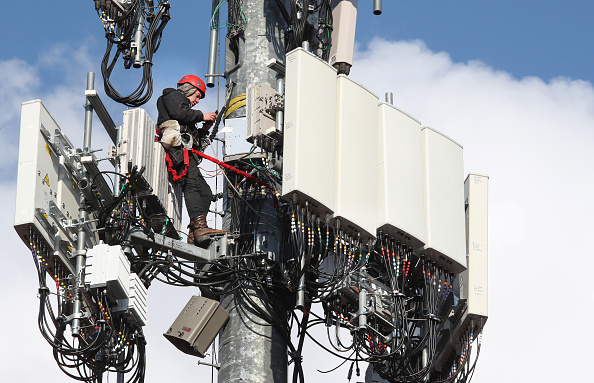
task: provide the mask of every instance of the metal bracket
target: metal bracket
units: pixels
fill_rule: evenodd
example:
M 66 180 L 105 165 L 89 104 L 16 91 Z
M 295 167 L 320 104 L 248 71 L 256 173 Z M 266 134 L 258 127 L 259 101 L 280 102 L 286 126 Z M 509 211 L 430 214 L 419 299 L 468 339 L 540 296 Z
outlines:
M 198 247 L 172 238 L 157 234 L 148 235 L 140 231 L 135 231 L 130 234 L 130 238 L 133 243 L 137 243 L 144 246 L 157 248 L 163 252 L 167 252 L 176 257 L 195 262 L 202 263 L 206 263 L 226 255 L 227 249 L 228 238 L 227 234 L 214 238 L 207 248 Z
M 65 318 L 65 322 L 68 323 L 75 319 L 86 319 L 91 317 L 89 316 L 91 316 L 89 312 L 77 312 L 79 313 L 74 313 Z
M 280 76 L 285 77 L 286 72 L 286 68 L 284 64 L 280 61 L 277 59 L 271 59 L 266 63 L 267 67 L 268 67 L 278 73 Z
M 197 361 L 198 366 L 199 365 L 203 365 L 213 367 L 219 370 L 221 367 L 220 363 L 212 364 L 213 363 L 208 363 L 200 361 Z

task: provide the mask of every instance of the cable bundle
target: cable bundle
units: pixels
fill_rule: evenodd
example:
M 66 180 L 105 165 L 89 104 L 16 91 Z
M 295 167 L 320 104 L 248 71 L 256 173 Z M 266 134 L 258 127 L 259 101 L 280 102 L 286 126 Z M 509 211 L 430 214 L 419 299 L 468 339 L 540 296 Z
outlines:
M 330 0 L 290 0 L 290 16 L 282 4 L 277 0 L 276 3 L 289 26 L 286 36 L 286 51 L 288 52 L 298 47 L 301 47 L 303 42 L 306 41 L 310 43 L 310 47 L 314 51 L 318 49 L 322 58 L 327 61 L 329 58 L 333 25 L 333 20 Z M 316 16 L 312 21 L 311 15 Z
M 107 95 L 115 101 L 131 107 L 141 106 L 151 98 L 153 90 L 152 75 L 152 58 L 159 46 L 163 31 L 170 18 L 169 11 L 170 5 L 167 0 L 161 0 L 157 7 L 153 6 L 153 1 L 134 0 L 124 9 L 114 6 L 112 2 L 96 1 L 96 8 L 104 26 L 107 43 L 106 51 L 101 64 L 101 70 L 104 81 L 104 88 Z M 110 80 L 115 65 L 120 55 L 124 61 L 124 68 L 129 69 L 133 66 L 137 68 L 143 67 L 142 79 L 137 88 L 130 95 L 123 96 L 115 89 Z M 111 53 L 114 43 L 117 48 L 110 62 Z
M 73 287 L 77 282 L 74 276 L 53 259 L 50 249 L 45 246 L 44 242 L 30 227 L 29 234 L 30 249 L 32 253 L 38 274 L 39 286 L 39 303 L 38 326 L 42 335 L 53 348 L 53 356 L 61 370 L 72 379 L 92 383 L 101 382 L 104 374 L 108 372 L 127 373 L 132 372 L 132 376 L 126 381 L 133 383 L 144 381 L 145 367 L 145 341 L 141 329 L 131 326 L 120 317 L 112 317 L 106 297 L 100 292 L 96 294 L 89 290 L 82 293 L 84 312 L 88 314 L 81 317 L 81 328 L 76 334 L 66 335 L 67 326 L 77 313 L 72 312 L 76 291 Z M 56 287 L 55 292 L 47 286 L 47 275 L 52 270 Z M 56 299 L 52 303 L 52 296 Z

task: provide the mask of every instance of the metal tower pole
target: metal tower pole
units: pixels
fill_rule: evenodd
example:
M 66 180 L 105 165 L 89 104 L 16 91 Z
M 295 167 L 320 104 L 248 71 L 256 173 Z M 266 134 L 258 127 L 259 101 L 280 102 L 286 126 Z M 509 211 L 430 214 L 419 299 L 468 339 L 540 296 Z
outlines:
M 238 57 L 228 50 L 225 57 L 225 71 L 230 73 L 235 67 L 239 67 L 227 76 L 227 84 L 234 83 L 231 99 L 246 92 L 247 88 L 257 84 L 265 83 L 276 89 L 276 72 L 266 66 L 266 62 L 271 59 L 278 59 L 284 62 L 285 54 L 284 35 L 286 26 L 275 0 L 251 0 L 243 1 L 242 8 L 247 21 L 246 22 L 243 37 L 238 39 Z M 245 116 L 245 108 L 241 108 L 230 114 L 229 118 Z M 281 4 L 286 2 L 281 0 Z
M 76 273 L 74 290 L 73 313 L 73 318 L 71 328 L 73 337 L 78 337 L 80 330 L 80 316 L 82 305 L 81 294 L 80 290 L 84 287 L 84 274 L 86 247 L 85 245 L 86 237 L 86 233 L 82 225 L 88 220 L 88 214 L 85 207 L 85 199 L 82 191 L 80 194 L 80 204 L 79 215 L 80 225 L 78 228 L 77 247 L 74 253 L 75 257 Z M 83 139 L 83 152 L 88 153 L 91 149 L 92 122 L 93 114 L 93 108 L 88 97 L 85 104 L 85 115 Z M 87 72 L 87 79 L 86 90 L 94 90 L 94 72 Z M 86 179 L 87 173 L 83 167 L 82 174 Z
M 283 326 L 287 309 L 285 302 L 271 302 L 260 286 L 252 282 L 246 282 L 240 288 L 229 294 L 222 297 L 221 304 L 230 314 L 229 320 L 221 334 L 219 357 L 221 364 L 217 380 L 221 383 L 242 381 L 247 382 L 287 382 L 287 341 L 283 332 L 279 328 L 268 324 L 270 319 Z M 285 57 L 284 40 L 284 31 L 286 26 L 276 2 L 272 0 L 251 0 L 240 2 L 245 19 L 245 28 L 241 37 L 237 41 L 236 55 L 227 48 L 225 59 L 228 86 L 233 85 L 231 99 L 245 93 L 247 88 L 257 84 L 265 83 L 276 88 L 276 73 L 265 65 L 269 59 L 279 59 L 283 62 Z M 261 212 L 266 215 L 266 221 L 279 227 L 278 221 L 274 219 L 276 215 L 271 198 L 261 201 Z M 260 222 L 254 235 L 267 242 L 273 230 L 269 225 Z M 245 108 L 241 108 L 230 114 L 229 118 L 245 117 L 246 113 Z M 230 223 L 229 213 L 224 216 L 223 228 L 229 228 Z M 229 207 L 230 203 L 228 193 L 224 193 L 224 205 Z M 255 215 L 249 218 L 257 223 L 258 219 Z

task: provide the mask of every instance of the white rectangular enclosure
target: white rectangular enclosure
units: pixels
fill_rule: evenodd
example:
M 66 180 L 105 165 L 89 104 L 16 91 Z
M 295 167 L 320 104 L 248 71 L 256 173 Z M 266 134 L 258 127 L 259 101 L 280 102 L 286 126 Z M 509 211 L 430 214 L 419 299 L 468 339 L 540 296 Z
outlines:
M 183 211 L 182 207 L 183 195 L 180 183 L 172 183 L 168 182 L 167 185 L 168 194 L 167 195 L 167 203 L 166 208 L 167 214 L 173 221 L 173 226 L 178 233 L 182 229 L 181 224 Z
M 342 228 L 353 234 L 360 232 L 363 239 L 375 238 L 377 225 L 376 203 L 377 197 L 377 140 L 378 134 L 377 117 L 378 99 L 376 95 L 344 75 L 338 75 L 337 80 L 336 141 L 335 218 L 340 219 Z
M 147 305 L 148 293 L 147 289 L 136 273 L 131 273 L 130 278 L 130 294 L 128 304 L 128 309 L 135 319 L 139 326 L 145 326 L 148 322 L 148 309 Z
M 467 299 L 468 309 L 466 314 L 478 318 L 482 318 L 486 321 L 488 314 L 488 188 L 489 176 L 470 173 L 465 182 L 466 214 L 466 242 L 468 269 L 460 274 L 460 299 Z
M 152 142 L 152 148 L 153 152 L 152 157 L 152 164 L 151 168 L 146 170 L 152 172 L 151 180 L 152 180 L 151 186 L 153 190 L 152 194 L 156 196 L 164 205 L 166 207 L 166 202 L 168 199 L 168 193 L 170 192 L 167 165 L 165 159 L 165 150 L 159 142 Z
M 14 222 L 15 229 L 27 245 L 29 241 L 24 238 L 28 236 L 29 225 L 33 225 L 44 238 L 49 246 L 53 248 L 55 235 L 59 235 L 64 239 L 68 237 L 64 229 L 78 219 L 79 197 L 77 172 L 75 168 L 77 164 L 72 158 L 74 147 L 62 133 L 58 125 L 40 100 L 35 100 L 22 103 L 18 166 L 18 172 Z
M 353 58 L 357 17 L 358 0 L 340 1 L 342 0 L 333 0 L 331 4 L 332 8 L 333 23 L 332 38 L 332 44 L 330 50 L 330 64 L 341 63 L 352 64 Z
M 87 250 L 86 256 L 85 275 L 85 282 L 91 288 L 107 288 L 114 299 L 128 299 L 130 291 L 130 263 L 120 246 L 111 246 L 101 243 Z
M 143 173 L 143 177 L 149 185 L 153 185 L 155 175 L 153 173 L 150 168 L 153 163 L 153 144 L 155 140 L 155 124 L 144 109 L 134 109 L 124 111 L 123 124 L 121 131 L 121 140 L 118 147 L 118 154 L 121 162 L 121 166 L 124 174 L 128 171 L 129 164 L 136 166 L 139 170 L 142 166 L 146 166 L 147 170 Z
M 155 199 L 160 207 L 156 210 L 165 212 L 173 220 L 175 229 L 179 231 L 181 227 L 181 201 L 182 197 L 181 190 L 170 183 L 165 156 L 165 151 L 159 142 L 155 142 L 155 124 L 145 110 L 139 109 L 128 110 L 124 112 L 121 140 L 118 147 L 118 153 L 123 173 L 127 172 L 129 163 L 139 169 L 143 166 L 147 167 L 142 177 L 152 190 L 146 192 L 143 196 L 148 196 L 150 202 L 154 205 Z
M 378 122 L 377 217 L 377 226 L 379 231 L 407 244 L 414 249 L 421 247 L 425 240 L 425 234 L 421 132 L 421 126 L 420 122 L 390 104 L 383 103 L 378 106 Z
M 462 147 L 457 143 L 441 133 L 426 126 L 422 131 L 423 174 L 424 184 L 425 223 L 425 244 L 422 250 L 422 254 L 430 258 L 450 272 L 459 273 L 466 268 L 465 224 L 464 211 L 464 176 Z
M 335 151 L 336 131 L 336 70 L 327 63 L 299 47 L 287 54 L 286 64 L 285 112 L 283 151 L 284 153 L 282 197 L 290 202 L 293 198 L 303 205 L 307 202 L 311 211 L 321 215 L 334 212 Z
M 262 135 L 276 137 L 275 113 L 271 111 L 274 98 L 277 93 L 275 89 L 266 84 L 257 84 L 247 89 L 246 94 L 246 140 L 253 143 L 256 138 Z

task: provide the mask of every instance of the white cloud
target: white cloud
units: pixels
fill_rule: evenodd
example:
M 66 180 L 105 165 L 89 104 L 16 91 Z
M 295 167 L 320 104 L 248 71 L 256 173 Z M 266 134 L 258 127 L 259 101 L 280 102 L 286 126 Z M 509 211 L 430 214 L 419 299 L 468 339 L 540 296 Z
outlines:
M 18 148 L 20 117 L 20 106 L 22 102 L 34 99 L 41 99 L 62 129 L 68 131 L 68 135 L 72 142 L 76 144 L 82 143 L 82 136 L 84 117 L 84 111 L 83 106 L 85 102 L 84 92 L 86 84 L 86 72 L 90 69 L 98 67 L 98 61 L 93 65 L 97 58 L 92 58 L 88 48 L 93 45 L 92 41 L 85 41 L 75 47 L 65 43 L 56 45 L 41 53 L 39 59 L 34 63 L 29 63 L 17 58 L 6 60 L 0 60 L 0 129 L 6 144 L 0 154 L 0 179 L 14 178 L 17 174 L 10 170 L 15 168 L 18 155 Z M 102 85 L 101 77 L 97 76 L 95 84 L 98 88 Z
M 39 82 L 38 74 L 35 67 L 20 59 L 12 59 L 8 60 L 0 61 L 0 134 L 2 134 L 4 144 L 4 148 L 0 153 L 0 180 L 10 177 L 8 171 L 16 162 L 18 147 L 18 141 L 20 105 L 23 100 L 32 98 Z
M 385 91 L 395 92 L 395 104 L 421 121 L 443 132 L 463 145 L 466 170 L 490 174 L 490 318 L 485 328 L 484 343 L 475 376 L 475 382 L 530 381 L 586 381 L 585 367 L 594 336 L 586 331 L 580 332 L 579 343 L 570 336 L 567 330 L 587 321 L 593 315 L 588 271 L 594 264 L 589 255 L 588 240 L 594 230 L 590 215 L 594 208 L 592 200 L 594 165 L 594 88 L 590 82 L 560 78 L 546 82 L 534 77 L 519 79 L 477 61 L 455 64 L 445 52 L 432 52 L 421 41 L 395 42 L 374 39 L 368 46 L 359 46 L 351 76 L 383 98 Z M 0 123 L 2 134 L 13 142 L 18 136 L 20 102 L 40 97 L 76 146 L 81 142 L 86 69 L 94 64 L 85 48 L 67 49 L 62 47 L 51 54 L 45 54 L 37 64 L 15 59 L 0 62 Z M 1 336 L 9 346 L 0 351 L 4 376 L 37 376 L 42 373 L 48 383 L 66 380 L 53 361 L 51 351 L 36 328 L 36 280 L 28 251 L 11 229 L 15 184 L 2 183 L 0 191 L 5 198 L 0 201 L 5 214 L 0 222 L 5 238 L 6 270 L 11 270 L 1 281 L 3 307 L 10 307 L 13 315 L 3 316 L 0 327 Z M 177 369 L 181 380 L 200 373 L 205 381 L 210 381 L 210 370 L 196 369 L 193 358 L 186 359 L 160 336 L 177 315 L 192 291 L 178 292 L 170 287 L 152 286 L 149 310 L 148 351 L 150 360 L 147 382 L 161 380 Z M 348 364 L 337 373 L 319 375 L 314 370 L 334 368 L 339 362 L 323 362 L 326 353 L 315 351 L 319 358 L 311 362 L 312 356 L 305 357 L 306 378 L 331 382 L 344 381 Z M 7 146 L 0 156 L 2 174 L 16 174 L 16 144 Z M 55 82 L 44 82 L 40 75 L 50 70 Z M 39 371 L 31 369 L 30 360 L 22 355 L 35 358 Z M 121 109 L 112 115 L 117 125 L 121 120 Z M 152 100 L 147 107 L 156 118 Z M 95 88 L 102 88 L 98 73 Z M 154 83 L 167 85 L 161 76 Z M 168 298 L 173 295 L 177 296 L 175 303 Z

